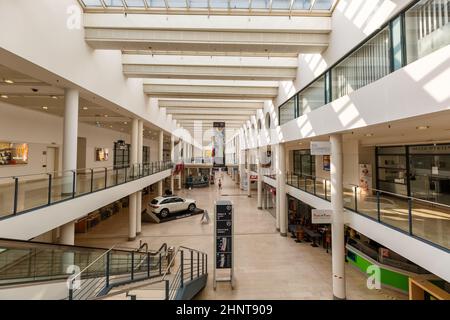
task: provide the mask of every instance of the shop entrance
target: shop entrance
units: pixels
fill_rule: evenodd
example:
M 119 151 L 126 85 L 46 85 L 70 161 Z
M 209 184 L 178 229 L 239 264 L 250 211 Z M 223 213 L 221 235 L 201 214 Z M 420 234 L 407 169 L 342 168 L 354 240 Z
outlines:
M 410 154 L 410 176 L 411 196 L 440 203 L 450 204 L 450 155 L 446 155 Z

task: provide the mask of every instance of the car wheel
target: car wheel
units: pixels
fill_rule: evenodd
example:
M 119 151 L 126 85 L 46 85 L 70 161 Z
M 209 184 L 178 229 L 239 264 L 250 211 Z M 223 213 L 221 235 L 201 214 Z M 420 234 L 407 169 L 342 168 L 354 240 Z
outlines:
M 160 215 L 162 218 L 166 218 L 169 214 L 169 210 L 167 209 L 163 209 L 160 211 Z
M 193 212 L 195 210 L 196 206 L 194 203 L 192 203 L 188 206 L 188 210 L 191 212 Z

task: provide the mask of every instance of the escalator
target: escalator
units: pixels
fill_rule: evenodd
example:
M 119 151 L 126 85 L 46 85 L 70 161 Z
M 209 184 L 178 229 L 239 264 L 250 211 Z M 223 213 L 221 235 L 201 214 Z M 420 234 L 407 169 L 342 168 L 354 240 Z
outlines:
M 168 244 L 164 244 L 157 250 L 149 250 L 148 244 L 144 243 L 137 248 L 119 248 L 115 246 L 109 249 L 77 246 L 72 246 L 15 240 L 0 239 L 0 299 L 7 299 L 13 296 L 22 299 L 46 298 L 45 293 L 47 288 L 53 287 L 51 299 L 71 299 L 75 300 L 90 299 L 106 294 L 112 289 L 116 287 L 145 280 L 160 278 L 167 269 L 169 254 Z M 31 294 L 36 291 L 40 294 Z

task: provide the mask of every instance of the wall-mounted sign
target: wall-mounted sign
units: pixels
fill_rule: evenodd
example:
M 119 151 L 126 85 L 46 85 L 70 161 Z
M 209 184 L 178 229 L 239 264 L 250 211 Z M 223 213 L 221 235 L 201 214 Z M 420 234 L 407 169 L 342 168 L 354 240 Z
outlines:
M 95 161 L 108 161 L 109 157 L 109 149 L 107 148 L 95 148 Z
M 311 155 L 330 155 L 331 153 L 331 145 L 329 141 L 312 141 L 310 144 L 310 151 Z
M 315 224 L 331 224 L 332 222 L 332 215 L 333 211 L 332 210 L 312 209 L 311 213 L 312 223 Z
M 330 156 L 328 155 L 323 155 L 322 159 L 323 163 L 323 170 L 326 171 L 330 171 Z
M 24 143 L 0 142 L 0 165 L 9 165 L 28 164 L 28 155 L 29 149 L 28 144 Z

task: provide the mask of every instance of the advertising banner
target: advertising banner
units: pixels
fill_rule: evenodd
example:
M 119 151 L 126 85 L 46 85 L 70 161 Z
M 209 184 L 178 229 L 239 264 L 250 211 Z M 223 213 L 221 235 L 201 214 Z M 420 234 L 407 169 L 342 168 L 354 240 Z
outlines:
M 221 167 L 225 165 L 225 122 L 214 122 L 213 125 L 214 134 L 212 138 L 212 149 L 213 167 Z

